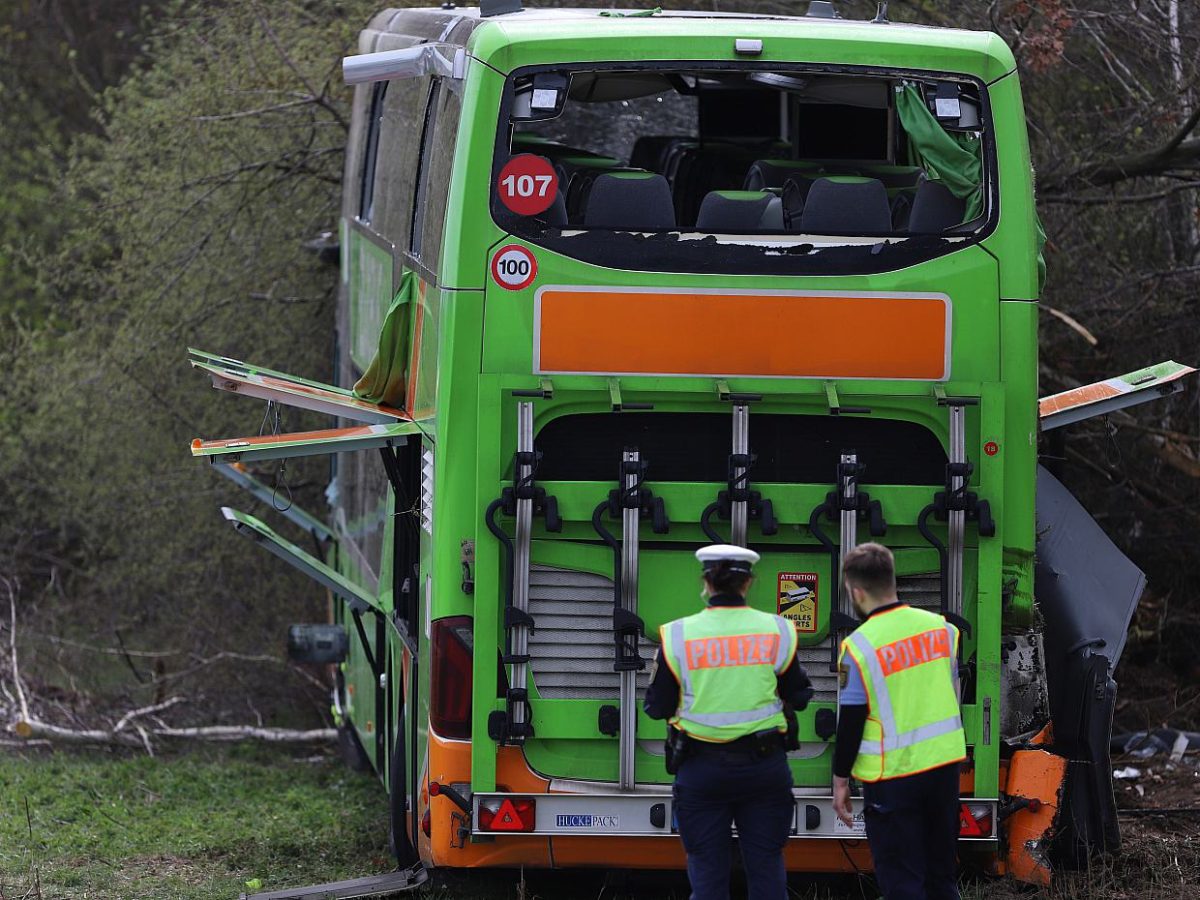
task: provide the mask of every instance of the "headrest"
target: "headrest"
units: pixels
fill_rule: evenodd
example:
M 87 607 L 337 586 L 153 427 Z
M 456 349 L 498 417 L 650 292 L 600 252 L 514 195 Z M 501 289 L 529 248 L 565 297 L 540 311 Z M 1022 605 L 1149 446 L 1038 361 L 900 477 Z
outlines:
M 584 217 L 584 226 L 642 231 L 675 229 L 676 224 L 673 200 L 668 182 L 662 175 L 640 172 L 617 172 L 602 174 L 595 179 L 588 197 Z

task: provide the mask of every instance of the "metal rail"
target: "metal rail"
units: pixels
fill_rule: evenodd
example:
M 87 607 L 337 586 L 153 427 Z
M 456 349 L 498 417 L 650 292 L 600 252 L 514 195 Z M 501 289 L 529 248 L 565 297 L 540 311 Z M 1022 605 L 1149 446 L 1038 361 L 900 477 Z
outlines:
M 640 519 L 641 461 L 639 451 L 635 448 L 623 451 L 621 489 L 623 498 L 638 497 L 638 503 L 622 502 L 622 528 L 621 607 L 633 616 L 637 615 L 638 600 L 639 554 L 638 534 Z M 635 784 L 634 770 L 636 741 L 637 711 L 636 680 L 638 669 L 628 666 L 620 669 L 619 785 L 622 790 L 632 790 Z M 621 637 L 628 655 L 634 657 L 638 655 L 638 636 L 627 634 Z
M 533 402 L 521 402 L 517 404 L 518 416 L 517 451 L 514 475 L 514 486 L 516 490 L 513 583 L 512 604 L 520 613 L 528 615 L 531 539 L 534 498 L 528 488 L 532 483 L 534 471 L 533 418 Z M 516 623 L 512 629 L 512 665 L 510 679 L 511 687 L 519 698 L 526 696 L 528 677 L 528 626 Z M 511 712 L 513 729 L 517 734 L 523 734 L 528 708 L 526 702 L 513 703 Z

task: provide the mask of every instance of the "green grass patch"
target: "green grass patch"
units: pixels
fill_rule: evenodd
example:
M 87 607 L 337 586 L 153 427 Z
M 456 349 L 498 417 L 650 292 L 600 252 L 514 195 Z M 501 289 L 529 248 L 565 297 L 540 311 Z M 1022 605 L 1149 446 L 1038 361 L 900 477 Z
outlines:
M 64 753 L 35 757 L 0 757 L 0 897 L 21 897 L 33 888 L 46 898 L 189 900 L 193 898 L 236 898 L 248 879 L 262 879 L 262 890 L 361 876 L 394 868 L 387 846 L 386 796 L 374 778 L 348 771 L 333 755 L 301 758 L 273 749 L 243 747 L 191 752 L 166 758 Z

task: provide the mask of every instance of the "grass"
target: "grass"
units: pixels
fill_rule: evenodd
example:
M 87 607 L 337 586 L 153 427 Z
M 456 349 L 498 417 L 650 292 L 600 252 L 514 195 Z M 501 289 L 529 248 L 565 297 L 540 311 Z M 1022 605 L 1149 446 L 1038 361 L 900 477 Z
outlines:
M 141 755 L 58 752 L 41 756 L 0 755 L 0 900 L 234 900 L 254 880 L 253 890 L 265 890 L 355 877 L 393 869 L 387 838 L 385 795 L 375 778 L 351 772 L 332 754 L 301 758 L 273 748 L 237 747 L 201 750 L 153 759 Z M 1064 873 L 1047 892 L 1004 880 L 968 880 L 963 887 L 963 900 L 1181 900 L 1200 896 L 1200 829 L 1195 821 L 1161 822 L 1152 819 L 1124 822 L 1124 852 L 1114 859 L 1097 861 L 1088 873 Z M 439 873 L 418 900 L 619 900 L 683 898 L 689 894 L 683 873 L 636 876 L 625 884 L 619 874 L 593 870 L 550 873 L 526 872 Z M 879 896 L 872 878 L 801 879 L 792 883 L 791 900 L 873 900 Z
M 272 749 L 234 748 L 198 751 L 168 758 L 62 753 L 38 757 L 0 756 L 0 898 L 40 897 L 68 900 L 236 898 L 250 879 L 261 879 L 263 890 L 370 874 L 394 867 L 387 848 L 386 800 L 377 780 L 349 771 L 333 756 L 300 759 Z

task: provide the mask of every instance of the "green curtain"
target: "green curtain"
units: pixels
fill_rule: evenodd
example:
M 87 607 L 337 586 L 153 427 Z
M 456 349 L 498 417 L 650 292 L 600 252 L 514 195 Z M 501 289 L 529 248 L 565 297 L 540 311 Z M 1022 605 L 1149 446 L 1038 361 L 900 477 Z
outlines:
M 403 408 L 406 387 L 405 374 L 408 356 L 408 326 L 410 315 L 409 308 L 416 280 L 411 272 L 405 272 L 401 279 L 400 287 L 387 312 L 379 337 L 376 353 L 367 370 L 354 386 L 353 394 L 361 399 L 376 403 L 381 403 L 398 408 Z
M 955 196 L 966 201 L 965 221 L 971 221 L 983 211 L 982 182 L 982 146 L 977 136 L 967 133 L 946 131 L 929 110 L 917 86 L 909 83 L 897 89 L 897 111 L 902 125 L 908 136 L 913 155 L 933 180 L 940 181 Z
M 975 135 L 961 132 L 947 132 L 928 109 L 917 86 L 908 82 L 897 90 L 897 111 L 902 125 L 908 136 L 914 161 L 918 161 L 933 179 L 941 182 L 957 197 L 966 200 L 965 221 L 970 221 L 983 211 L 982 178 L 982 149 L 980 141 Z M 1039 295 L 1046 280 L 1047 269 L 1044 254 L 1046 235 L 1042 223 L 1035 210 L 1034 219 Z

